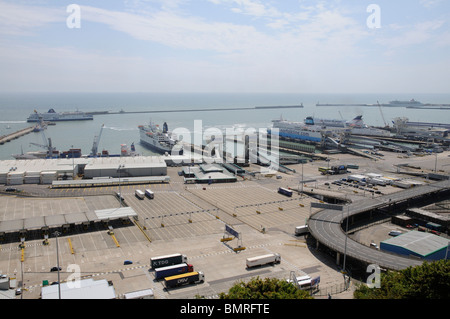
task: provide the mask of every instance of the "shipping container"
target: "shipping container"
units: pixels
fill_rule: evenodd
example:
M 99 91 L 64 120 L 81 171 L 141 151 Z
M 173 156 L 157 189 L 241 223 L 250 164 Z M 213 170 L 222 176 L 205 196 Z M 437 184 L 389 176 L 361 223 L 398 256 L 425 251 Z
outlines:
M 150 261 L 151 268 L 153 269 L 175 265 L 180 264 L 187 263 L 187 257 L 184 255 L 177 253 L 179 254 L 174 254 L 156 257 L 151 258 Z

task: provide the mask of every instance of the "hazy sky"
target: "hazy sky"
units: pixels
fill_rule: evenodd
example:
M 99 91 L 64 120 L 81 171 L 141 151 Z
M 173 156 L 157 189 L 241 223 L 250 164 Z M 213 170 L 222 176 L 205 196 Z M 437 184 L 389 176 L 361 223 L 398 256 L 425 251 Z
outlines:
M 332 0 L 328 1 L 308 0 L 135 0 L 70 1 L 56 0 L 0 0 L 0 91 L 67 92 L 282 92 L 305 93 L 450 93 L 450 0 Z M 69 4 L 76 4 L 80 10 L 74 10 Z

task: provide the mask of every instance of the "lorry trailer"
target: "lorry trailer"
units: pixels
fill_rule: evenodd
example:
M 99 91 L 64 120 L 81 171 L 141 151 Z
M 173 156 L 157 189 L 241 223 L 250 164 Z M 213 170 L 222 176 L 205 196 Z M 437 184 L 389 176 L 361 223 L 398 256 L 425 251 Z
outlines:
M 298 236 L 303 235 L 309 233 L 309 230 L 307 225 L 302 225 L 304 226 L 297 226 L 295 229 L 295 235 Z
M 167 255 L 163 256 L 153 257 L 150 260 L 150 264 L 152 269 L 153 269 L 175 265 L 180 264 L 187 263 L 187 258 L 186 256 L 179 253 L 175 254 Z
M 170 266 L 158 268 L 155 271 L 155 279 L 158 280 L 163 278 L 182 274 L 195 271 L 193 265 L 184 263 L 182 264 L 172 265 Z
M 281 262 L 281 258 L 280 254 L 276 253 L 271 253 L 273 254 L 269 254 L 250 258 L 247 258 L 246 263 L 247 268 L 250 268 L 260 266 L 267 264 L 272 264 L 279 263 Z
M 140 190 L 135 190 L 135 196 L 140 199 L 143 200 L 145 195 L 143 194 L 145 193 Z
M 203 272 L 199 271 L 200 272 L 191 272 L 179 275 L 164 278 L 164 283 L 167 289 L 168 288 L 172 288 L 188 284 L 199 283 L 204 282 L 204 280 L 205 276 L 204 276 Z
M 153 199 L 154 197 L 154 192 L 149 189 L 147 189 L 145 190 L 145 194 L 149 199 Z
M 281 187 L 278 189 L 278 193 L 282 194 L 289 197 L 292 197 L 293 193 L 293 191 L 292 190 Z

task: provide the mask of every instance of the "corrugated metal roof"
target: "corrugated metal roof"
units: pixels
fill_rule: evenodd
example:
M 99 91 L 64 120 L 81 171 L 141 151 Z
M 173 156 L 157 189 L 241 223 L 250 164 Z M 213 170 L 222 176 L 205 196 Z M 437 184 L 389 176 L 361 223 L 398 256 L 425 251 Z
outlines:
M 387 240 L 383 241 L 383 243 L 395 246 L 401 247 L 425 257 L 437 251 L 447 247 L 449 240 L 439 236 L 430 233 L 415 231 L 411 231 L 395 237 L 391 238 Z

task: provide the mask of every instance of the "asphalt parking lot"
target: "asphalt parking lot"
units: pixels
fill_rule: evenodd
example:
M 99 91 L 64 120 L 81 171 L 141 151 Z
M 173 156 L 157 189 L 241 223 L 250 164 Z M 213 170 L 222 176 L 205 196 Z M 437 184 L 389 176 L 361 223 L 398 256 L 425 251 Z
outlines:
M 334 259 L 307 245 L 303 237 L 294 236 L 295 226 L 303 225 L 311 212 L 310 203 L 317 200 L 305 195 L 301 196 L 295 192 L 292 198 L 276 193 L 279 186 L 299 189 L 300 173 L 304 167 L 304 178 L 315 179 L 309 186 L 318 191 L 330 191 L 360 198 L 372 193 L 354 192 L 354 188 L 331 184 L 337 177 L 319 176 L 317 168 L 324 163 L 314 163 L 294 166 L 297 174 L 280 174 L 282 178 L 258 176 L 250 180 L 240 180 L 232 184 L 186 185 L 178 174 L 179 168 L 167 168 L 172 181 L 168 184 L 156 184 L 144 186 L 101 187 L 81 189 L 62 189 L 52 190 L 44 186 L 23 187 L 24 191 L 45 197 L 20 197 L 15 194 L 0 195 L 0 221 L 106 209 L 121 206 L 114 193 L 121 192 L 127 205 L 135 210 L 139 218 L 123 225 L 120 221 L 109 222 L 113 232 L 113 237 L 104 223 L 95 223 L 86 228 L 81 225 L 75 225 L 58 236 L 59 260 L 61 269 L 61 281 L 67 280 L 72 273 L 69 265 L 79 266 L 81 278 L 106 279 L 112 281 L 118 297 L 128 292 L 150 288 L 154 290 L 156 298 L 192 298 L 199 296 L 215 299 L 220 292 L 226 292 L 235 282 L 257 276 L 272 277 L 287 279 L 292 272 L 321 277 L 321 288 L 333 287 L 342 284 L 343 278 Z M 47 245 L 38 230 L 27 235 L 23 252 L 19 247 L 20 242 L 16 234 L 7 234 L 0 244 L 0 273 L 16 278 L 19 284 L 23 282 L 25 290 L 19 298 L 32 299 L 39 298 L 43 281 L 57 282 L 57 273 L 49 270 L 56 265 L 56 237 L 51 229 Z M 166 290 L 160 281 L 155 281 L 153 272 L 149 272 L 149 258 L 170 253 L 182 253 L 188 255 L 188 262 L 193 264 L 195 269 L 205 272 L 206 282 L 201 284 Z M 281 253 L 282 264 L 249 270 L 245 269 L 245 259 L 270 252 Z M 392 171 L 392 164 L 378 163 L 371 166 L 365 165 L 357 172 Z M 220 242 L 225 234 L 225 225 L 230 225 L 240 234 L 240 238 L 227 242 Z M 133 193 L 137 189 L 152 188 L 156 198 L 140 200 Z M 398 191 L 395 187 L 384 187 L 382 193 Z M 240 246 L 246 248 L 238 253 L 232 249 Z M 134 264 L 124 265 L 124 260 L 131 260 Z

